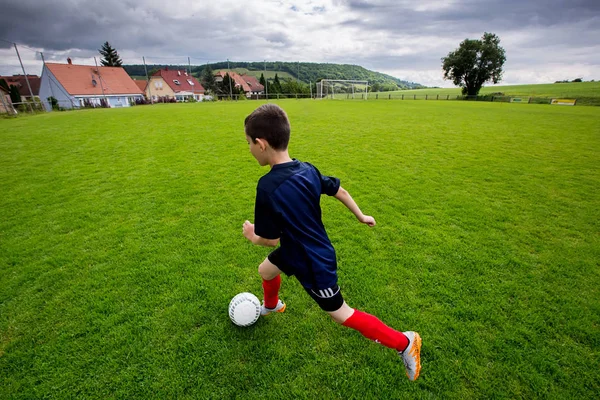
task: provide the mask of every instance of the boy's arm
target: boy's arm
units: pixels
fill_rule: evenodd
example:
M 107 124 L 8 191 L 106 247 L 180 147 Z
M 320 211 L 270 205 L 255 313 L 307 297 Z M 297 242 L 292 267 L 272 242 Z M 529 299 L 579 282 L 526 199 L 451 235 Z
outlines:
M 354 200 L 349 193 L 349 192 L 340 186 L 338 192 L 333 196 L 344 204 L 356 217 L 360 222 L 366 224 L 370 226 L 375 226 L 376 223 L 373 217 L 364 215 Z
M 249 221 L 245 221 L 243 225 L 243 233 L 246 238 L 254 244 L 267 247 L 275 247 L 279 244 L 279 239 L 267 239 L 259 236 L 255 234 L 254 229 L 254 224 L 250 223 Z

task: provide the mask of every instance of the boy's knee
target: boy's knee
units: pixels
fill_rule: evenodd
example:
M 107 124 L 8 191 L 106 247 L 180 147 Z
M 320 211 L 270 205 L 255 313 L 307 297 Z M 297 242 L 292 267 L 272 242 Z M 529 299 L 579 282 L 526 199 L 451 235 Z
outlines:
M 342 324 L 349 318 L 351 317 L 355 310 L 354 309 L 350 307 L 344 302 L 342 306 L 337 310 L 332 312 L 328 312 L 328 313 L 335 322 L 341 325 Z
M 279 275 L 278 271 L 277 270 L 272 268 L 271 264 L 265 260 L 264 262 L 259 265 L 258 270 L 259 275 L 265 280 L 269 280 L 273 279 Z

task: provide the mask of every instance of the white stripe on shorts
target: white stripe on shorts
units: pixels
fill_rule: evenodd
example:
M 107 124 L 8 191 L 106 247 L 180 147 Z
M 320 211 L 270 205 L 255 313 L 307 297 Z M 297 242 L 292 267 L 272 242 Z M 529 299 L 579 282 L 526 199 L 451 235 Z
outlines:
M 337 287 L 337 292 L 336 290 L 334 293 L 333 288 L 328 288 L 323 290 L 321 289 L 318 290 L 319 293 L 318 293 L 313 290 L 312 291 L 314 294 L 322 298 L 331 298 L 338 294 L 341 288 Z

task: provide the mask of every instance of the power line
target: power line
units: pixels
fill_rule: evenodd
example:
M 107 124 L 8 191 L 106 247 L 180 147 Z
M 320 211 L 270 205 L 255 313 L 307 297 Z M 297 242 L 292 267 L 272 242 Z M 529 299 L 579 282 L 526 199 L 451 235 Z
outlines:
M 5 39 L 1 39 L 0 37 L 0 41 L 2 41 L 8 43 L 12 45 L 17 45 L 20 47 L 28 49 L 33 51 L 37 53 L 41 53 L 40 51 L 29 47 L 22 44 L 19 44 Z

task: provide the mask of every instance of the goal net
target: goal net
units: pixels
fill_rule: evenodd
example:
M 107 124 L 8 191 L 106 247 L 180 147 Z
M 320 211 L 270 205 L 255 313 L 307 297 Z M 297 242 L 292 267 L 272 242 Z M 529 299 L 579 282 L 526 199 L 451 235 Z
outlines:
M 362 80 L 339 80 L 323 79 L 319 82 L 317 82 L 317 92 L 316 97 L 319 98 L 342 99 L 367 99 L 368 93 L 368 81 Z

